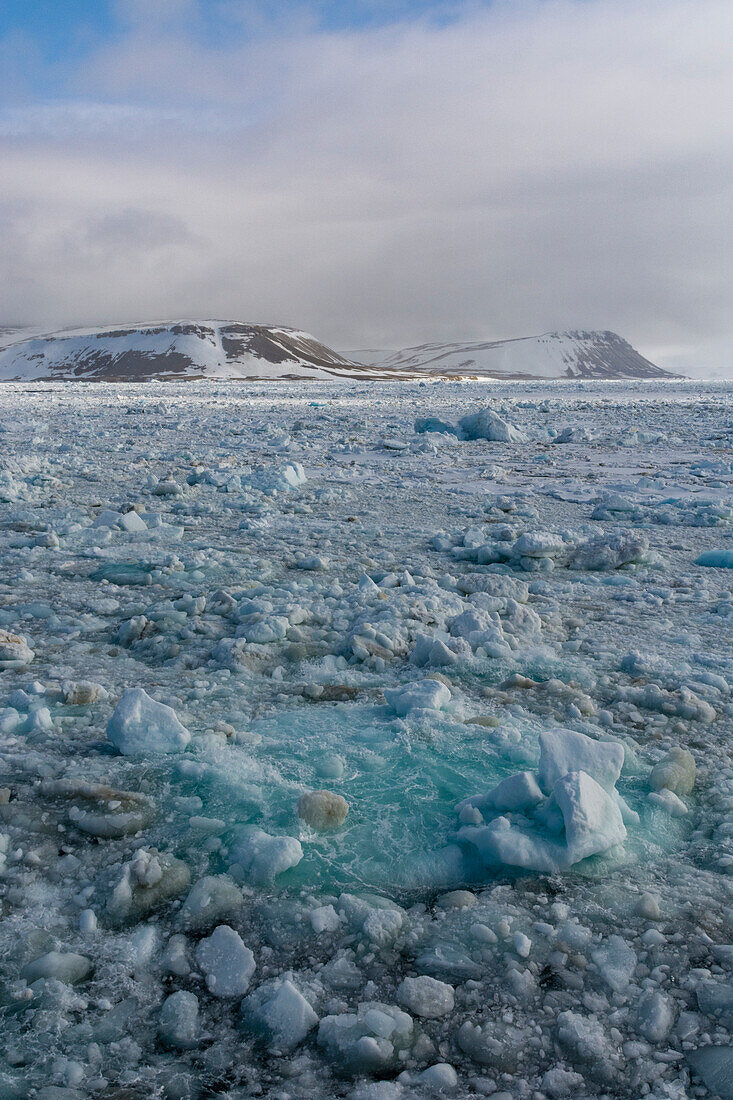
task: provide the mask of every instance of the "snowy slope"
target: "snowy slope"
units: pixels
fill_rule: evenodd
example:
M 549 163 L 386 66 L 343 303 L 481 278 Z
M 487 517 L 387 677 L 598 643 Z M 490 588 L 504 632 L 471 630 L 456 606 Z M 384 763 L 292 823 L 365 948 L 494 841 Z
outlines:
M 432 377 L 517 379 L 597 378 L 608 379 L 672 377 L 644 358 L 624 340 L 612 332 L 567 332 L 495 342 L 428 344 L 396 351 L 365 350 L 341 355 L 300 330 L 232 321 L 209 320 L 205 321 L 176 321 L 51 332 L 0 327 L 0 381 L 39 380 L 131 381 L 209 379 L 327 379 L 331 377 L 383 378 Z
M 0 340 L 0 381 L 25 380 L 147 381 L 151 379 L 180 380 L 199 378 L 226 379 L 328 378 L 335 376 L 378 376 L 382 373 L 351 363 L 307 333 L 294 329 L 218 320 L 200 322 L 184 321 L 53 332 L 45 334 L 32 333 L 23 339 L 23 332 L 7 329 L 5 338 Z
M 24 327 L 18 327 L 14 326 L 0 325 L 0 351 L 12 345 L 30 338 L 32 336 L 39 335 L 39 331 Z
M 657 367 L 638 353 L 630 344 L 614 333 L 607 331 L 569 331 L 495 342 L 445 343 L 426 344 L 392 352 L 353 352 L 353 358 L 371 365 L 423 374 L 514 379 L 531 378 L 585 378 L 610 379 L 671 377 L 668 373 Z

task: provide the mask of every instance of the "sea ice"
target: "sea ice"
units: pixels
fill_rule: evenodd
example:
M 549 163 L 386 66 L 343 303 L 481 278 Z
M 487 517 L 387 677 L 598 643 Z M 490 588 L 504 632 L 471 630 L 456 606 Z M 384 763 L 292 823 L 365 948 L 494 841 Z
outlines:
M 626 1096 L 681 1100 L 702 1086 L 730 1098 L 733 827 L 731 593 L 723 560 L 733 523 L 729 383 L 544 381 L 511 384 L 357 381 L 282 383 L 93 386 L 8 384 L 2 388 L 0 480 L 0 955 L 4 974 L 0 1096 L 253 1094 L 395 1100 L 437 1095 L 514 1097 Z
M 130 688 L 125 691 L 107 726 L 107 738 L 123 755 L 143 755 L 149 753 L 169 753 L 184 751 L 190 740 L 190 734 L 180 722 L 172 708 L 154 700 L 141 688 Z
M 376 1002 L 359 1003 L 356 1013 L 346 1013 L 326 1016 L 320 1022 L 318 1033 L 318 1043 L 341 1071 L 354 1075 L 384 1071 L 394 1065 L 397 1059 L 408 1051 L 413 1039 L 414 1026 L 412 1018 L 406 1013 L 392 1005 Z
M 286 978 L 266 982 L 243 1001 L 241 1011 L 244 1024 L 262 1035 L 270 1046 L 284 1052 L 291 1051 L 301 1043 L 319 1022 L 318 1016 L 309 1002 L 291 981 Z
M 486 864 L 500 863 L 553 873 L 569 867 L 593 855 L 600 854 L 623 842 L 627 834 L 615 788 L 624 760 L 623 747 L 616 742 L 597 742 L 583 734 L 568 730 L 554 730 L 540 733 L 539 787 L 530 773 L 521 773 L 508 779 L 485 795 L 473 796 L 458 805 L 461 821 L 470 821 L 465 811 L 474 809 L 486 817 L 486 810 L 495 812 L 489 824 L 464 823 L 457 832 L 459 842 L 470 845 Z M 513 812 L 511 816 L 497 816 L 501 809 Z
M 160 1036 L 164 1043 L 171 1047 L 184 1050 L 198 1046 L 201 1040 L 199 1032 L 199 1002 L 195 994 L 187 991 L 178 991 L 167 997 L 161 1009 L 159 1027 Z
M 213 995 L 223 998 L 242 997 L 246 992 L 255 969 L 255 962 L 253 954 L 245 945 L 238 933 L 228 925 L 219 925 L 208 938 L 201 941 L 196 950 L 196 961 L 205 976 L 207 987 Z
M 401 1004 L 413 1014 L 425 1018 L 434 1018 L 441 1017 L 452 1011 L 454 1006 L 454 989 L 449 985 L 426 975 L 416 977 L 408 977 L 403 980 L 397 990 L 397 998 Z
M 29 646 L 26 639 L 21 635 L 12 633 L 0 628 L 0 669 L 8 670 L 25 667 L 33 661 L 34 653 Z
M 239 868 L 246 878 L 257 883 L 266 883 L 298 864 L 303 856 L 303 850 L 299 841 L 291 836 L 273 836 L 255 827 L 246 827 L 240 830 L 229 850 L 229 866 L 234 872 Z
M 385 690 L 385 699 L 399 717 L 404 717 L 426 711 L 431 712 L 436 712 L 445 708 L 451 699 L 451 691 L 443 682 L 428 679 L 405 686 Z
M 458 424 L 459 430 L 463 437 L 468 440 L 483 439 L 494 442 L 517 443 L 526 442 L 526 435 L 514 425 L 504 420 L 490 409 L 484 409 L 477 413 L 466 416 L 460 419 Z

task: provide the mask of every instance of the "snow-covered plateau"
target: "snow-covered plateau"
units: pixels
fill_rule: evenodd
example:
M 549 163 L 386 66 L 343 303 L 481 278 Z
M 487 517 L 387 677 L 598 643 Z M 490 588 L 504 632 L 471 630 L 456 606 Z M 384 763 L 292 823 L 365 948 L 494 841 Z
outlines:
M 202 1097 L 374 1100 L 491 1096 L 495 1100 L 733 1096 L 733 383 L 543 381 L 509 384 L 342 380 L 309 383 L 59 384 L 28 381 L 0 386 L 0 1098 L 125 1100 Z

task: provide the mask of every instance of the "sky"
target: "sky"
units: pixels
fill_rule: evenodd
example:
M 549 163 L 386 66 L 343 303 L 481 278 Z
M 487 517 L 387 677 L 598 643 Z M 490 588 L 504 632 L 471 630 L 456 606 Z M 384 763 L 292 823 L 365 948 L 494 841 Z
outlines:
M 185 0 L 0 0 L 0 323 L 55 327 L 158 319 L 219 317 L 303 327 L 338 350 L 402 347 L 429 341 L 500 339 L 566 329 L 614 329 L 663 367 L 700 375 L 733 375 L 733 6 L 729 0 Z

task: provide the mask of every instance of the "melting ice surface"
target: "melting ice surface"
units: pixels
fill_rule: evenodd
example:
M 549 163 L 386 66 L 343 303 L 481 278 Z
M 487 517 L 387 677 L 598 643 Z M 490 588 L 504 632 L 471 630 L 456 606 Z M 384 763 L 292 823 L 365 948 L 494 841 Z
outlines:
M 484 793 L 520 770 L 538 768 L 538 730 L 516 722 L 497 730 L 436 715 L 419 720 L 397 720 L 387 707 L 338 704 L 328 707 L 309 706 L 256 721 L 251 727 L 256 747 L 232 746 L 223 760 L 217 752 L 205 773 L 179 785 L 203 798 L 205 815 L 224 819 L 228 825 L 254 824 L 269 833 L 299 836 L 304 854 L 300 864 L 277 878 L 277 889 L 305 886 L 329 891 L 368 888 L 402 900 L 462 884 L 487 882 L 512 870 L 498 860 L 487 867 L 472 845 L 456 842 L 456 805 L 468 796 Z M 587 875 L 603 874 L 608 863 L 654 857 L 677 842 L 685 826 L 645 800 L 633 768 L 617 785 L 632 806 L 641 808 L 641 822 L 630 825 L 626 842 L 610 854 L 583 862 L 579 869 Z M 345 796 L 351 808 L 345 824 L 333 832 L 316 833 L 297 821 L 296 806 L 299 791 L 327 787 Z

